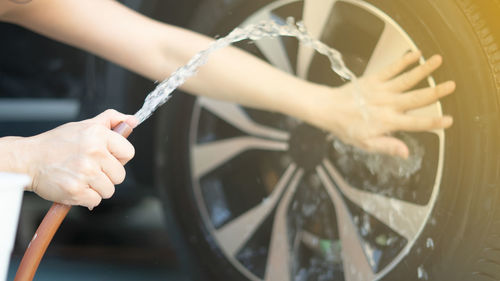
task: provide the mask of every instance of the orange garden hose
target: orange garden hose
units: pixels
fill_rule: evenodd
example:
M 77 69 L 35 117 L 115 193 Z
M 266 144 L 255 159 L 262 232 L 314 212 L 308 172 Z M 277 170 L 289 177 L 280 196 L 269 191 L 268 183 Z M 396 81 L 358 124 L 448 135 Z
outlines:
M 71 206 L 55 203 L 54 203 L 45 216 L 33 237 L 31 242 L 28 246 L 22 259 L 15 277 L 14 281 L 30 281 L 33 279 L 40 262 L 43 256 L 55 233 L 69 211 Z M 133 130 L 126 122 L 122 122 L 112 129 L 114 131 L 127 138 Z

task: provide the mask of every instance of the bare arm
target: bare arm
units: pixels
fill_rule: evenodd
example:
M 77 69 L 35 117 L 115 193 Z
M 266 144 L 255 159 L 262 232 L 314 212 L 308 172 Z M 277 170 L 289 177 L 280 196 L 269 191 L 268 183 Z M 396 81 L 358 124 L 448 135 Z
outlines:
M 368 150 L 407 156 L 408 149 L 401 141 L 385 135 L 395 130 L 429 130 L 448 127 L 452 122 L 450 118 L 430 117 L 413 117 L 405 114 L 407 110 L 427 105 L 454 91 L 454 84 L 448 83 L 437 88 L 400 95 L 441 65 L 441 57 L 436 57 L 424 65 L 415 69 L 409 74 L 397 76 L 405 67 L 417 61 L 420 54 L 414 54 L 407 56 L 379 74 L 361 79 L 360 84 L 367 102 L 367 110 L 372 118 L 367 123 L 353 98 L 351 84 L 335 89 L 306 82 L 280 71 L 252 56 L 235 48 L 226 48 L 213 55 L 195 78 L 189 80 L 182 88 L 192 93 L 236 102 L 244 105 L 288 114 L 332 132 L 347 142 Z M 14 6 L 3 13 L 3 19 L 26 27 L 53 38 L 92 52 L 153 80 L 162 80 L 178 67 L 184 64 L 198 51 L 205 48 L 213 40 L 199 34 L 152 20 L 110 0 L 36 0 L 28 4 Z M 408 105 L 408 99 L 414 102 Z

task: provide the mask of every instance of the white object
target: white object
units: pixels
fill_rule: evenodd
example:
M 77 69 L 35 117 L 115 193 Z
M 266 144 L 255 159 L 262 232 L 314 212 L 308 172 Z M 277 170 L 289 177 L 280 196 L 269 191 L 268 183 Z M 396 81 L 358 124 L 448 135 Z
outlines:
M 31 179 L 26 175 L 0 172 L 0 280 L 6 280 L 10 257 L 13 249 L 18 223 L 19 214 L 23 195 L 24 187 L 28 185 Z

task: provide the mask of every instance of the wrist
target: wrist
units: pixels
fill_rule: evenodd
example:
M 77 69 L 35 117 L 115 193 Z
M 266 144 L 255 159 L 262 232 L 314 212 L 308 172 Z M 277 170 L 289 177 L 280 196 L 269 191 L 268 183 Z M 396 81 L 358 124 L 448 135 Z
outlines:
M 303 80 L 296 78 L 283 85 L 281 89 L 282 94 L 278 96 L 280 98 L 273 103 L 277 106 L 274 110 L 283 114 L 288 115 L 306 122 L 310 115 L 310 110 L 312 107 L 312 88 L 315 85 Z
M 19 137 L 5 137 L 0 139 L 0 150 L 4 158 L 0 165 L 0 169 L 6 172 L 24 174 L 28 175 L 32 178 L 33 176 L 30 170 L 30 154 L 32 153 L 30 147 L 31 147 L 29 138 Z M 31 190 L 32 183 L 25 189 Z
M 337 136 L 344 130 L 346 123 L 346 116 L 348 115 L 345 110 L 349 105 L 342 91 L 342 88 L 335 88 L 328 86 L 317 84 L 302 80 L 303 84 L 296 88 L 300 91 L 298 95 L 288 102 L 295 104 L 289 108 L 293 108 L 293 112 L 287 113 L 307 123 L 327 132 L 332 133 Z
M 335 89 L 303 80 L 297 78 L 297 83 L 291 88 L 289 97 L 285 99 L 285 106 L 280 107 L 285 111 L 281 113 L 287 114 L 314 125 L 318 125 L 318 120 L 323 119 L 326 109 L 328 112 L 328 118 L 330 119 L 335 116 L 335 108 L 338 104 L 331 104 L 332 96 L 336 94 Z

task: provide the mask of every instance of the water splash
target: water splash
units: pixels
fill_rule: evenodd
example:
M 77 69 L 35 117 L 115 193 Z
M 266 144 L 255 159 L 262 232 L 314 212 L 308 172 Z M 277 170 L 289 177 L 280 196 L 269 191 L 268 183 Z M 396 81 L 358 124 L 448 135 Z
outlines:
M 346 172 L 353 169 L 359 163 L 363 164 L 370 174 L 376 177 L 376 186 L 388 186 L 396 179 L 408 179 L 422 168 L 422 162 L 425 152 L 423 146 L 414 138 L 407 134 L 401 133 L 400 139 L 406 143 L 409 148 L 411 153 L 407 159 L 405 159 L 384 154 L 376 154 L 367 152 L 360 149 L 344 143 L 333 136 L 331 136 L 333 147 L 337 153 L 337 160 L 342 170 Z M 369 184 L 365 183 L 368 190 L 370 190 Z M 390 196 L 391 194 L 386 194 Z
M 295 37 L 304 45 L 313 48 L 319 53 L 328 57 L 333 71 L 345 79 L 355 81 L 356 77 L 344 64 L 341 53 L 336 50 L 313 38 L 307 31 L 304 25 L 300 22 L 296 24 L 293 18 L 288 18 L 285 24 L 280 24 L 274 21 L 264 21 L 241 28 L 236 28 L 226 36 L 211 43 L 208 48 L 194 55 L 187 64 L 179 68 L 169 77 L 160 83 L 152 92 L 148 94 L 142 107 L 135 115 L 140 124 L 152 115 L 155 110 L 169 100 L 173 91 L 180 86 L 190 77 L 196 74 L 199 67 L 206 63 L 210 54 L 233 43 L 248 39 L 255 41 L 265 38 L 283 36 Z M 363 101 L 362 97 L 358 95 L 358 104 L 362 105 Z

